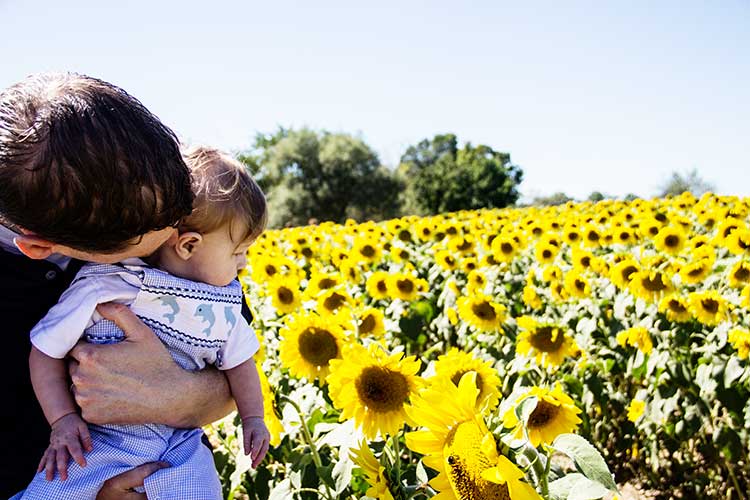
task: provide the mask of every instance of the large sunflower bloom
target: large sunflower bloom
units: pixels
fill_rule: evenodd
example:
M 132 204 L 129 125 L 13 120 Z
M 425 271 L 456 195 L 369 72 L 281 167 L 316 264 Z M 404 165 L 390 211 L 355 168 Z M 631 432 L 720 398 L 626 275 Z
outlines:
M 516 320 L 521 331 L 517 338 L 516 352 L 520 354 L 535 357 L 537 363 L 544 367 L 561 365 L 565 357 L 578 355 L 578 349 L 575 342 L 567 335 L 563 327 L 552 324 L 541 323 L 528 316 L 522 316 Z
M 366 441 L 361 441 L 358 448 L 352 448 L 350 451 L 350 457 L 354 463 L 364 472 L 370 487 L 366 492 L 366 496 L 380 500 L 394 500 L 388 485 L 388 479 L 385 472 L 385 468 L 381 465 L 375 457 Z
M 714 326 L 728 319 L 729 303 L 715 290 L 700 292 L 693 292 L 688 295 L 689 310 L 697 320 L 703 324 L 709 326 Z
M 636 272 L 631 275 L 630 288 L 632 294 L 647 301 L 655 302 L 673 291 L 673 287 L 670 278 L 660 271 L 646 269 Z
M 564 282 L 565 289 L 571 297 L 584 298 L 588 297 L 591 293 L 591 287 L 587 279 L 583 275 L 583 273 L 576 269 L 572 269 L 565 275 Z
M 713 261 L 706 259 L 698 259 L 685 265 L 681 268 L 679 273 L 683 282 L 687 284 L 696 284 L 701 282 L 711 273 L 713 265 Z
M 673 255 L 677 255 L 686 244 L 687 238 L 684 231 L 680 227 L 674 226 L 667 226 L 659 230 L 659 231 L 654 240 L 654 244 L 658 250 Z
M 287 326 L 280 330 L 279 356 L 284 366 L 288 368 L 291 374 L 296 377 L 305 377 L 310 380 L 319 378 L 323 379 L 329 374 L 329 365 L 332 360 L 340 358 L 345 340 L 344 331 L 336 322 L 319 316 L 313 312 L 292 317 Z
M 384 315 L 381 310 L 373 307 L 370 307 L 357 312 L 357 331 L 360 336 L 368 336 L 381 337 L 385 332 Z
M 514 406 L 507 410 L 503 417 L 503 423 L 505 427 L 515 429 L 517 438 L 522 438 L 524 426 L 528 434 L 529 441 L 536 447 L 543 443 L 550 445 L 559 434 L 574 432 L 582 420 L 577 416 L 582 412 L 575 405 L 572 399 L 563 392 L 559 384 L 555 384 L 552 390 L 535 386 L 519 397 Z M 529 397 L 537 397 L 537 402 L 535 408 L 530 414 L 527 421 L 522 426 L 516 414 L 516 407 Z
M 384 299 L 388 297 L 388 280 L 389 274 L 384 271 L 376 271 L 366 280 L 366 289 L 368 294 L 374 299 Z
M 673 294 L 663 298 L 660 302 L 658 308 L 659 312 L 665 314 L 670 321 L 677 322 L 689 322 L 692 317 L 688 308 L 688 305 L 685 299 Z
M 437 471 L 438 475 L 430 481 L 429 485 L 440 492 L 432 498 L 436 500 L 477 500 L 481 499 L 542 500 L 532 486 L 526 482 L 523 472 L 505 457 L 497 453 L 496 443 L 481 416 L 476 411 L 478 392 L 474 372 L 469 372 L 462 377 L 457 387 L 447 379 L 441 378 L 433 385 L 412 398 L 412 403 L 406 410 L 412 420 L 425 429 L 407 433 L 406 444 L 411 450 L 424 455 L 424 464 Z
M 422 363 L 413 356 L 405 358 L 401 352 L 389 354 L 380 345 L 373 343 L 367 349 L 358 344 L 351 344 L 344 353 L 343 359 L 331 359 L 331 372 L 327 379 L 329 386 L 329 394 L 334 406 L 341 410 L 341 421 L 354 417 L 356 427 L 360 427 L 367 439 L 374 439 L 378 435 L 395 434 L 408 419 L 403 409 L 407 401 L 423 384 L 422 379 L 416 375 Z
M 453 346 L 446 354 L 439 356 L 435 364 L 436 377 L 443 377 L 448 379 L 457 386 L 463 375 L 467 373 L 472 372 L 476 374 L 476 384 L 480 391 L 477 401 L 477 410 L 484 408 L 491 410 L 497 405 L 500 395 L 499 388 L 501 384 L 497 370 L 493 368 L 491 361 L 483 361 Z
M 744 261 L 738 261 L 729 272 L 729 283 L 732 288 L 741 288 L 750 283 L 750 262 Z
M 610 280 L 621 290 L 628 288 L 631 278 L 640 270 L 637 262 L 631 258 L 627 258 L 617 263 L 614 267 L 611 268 L 609 275 Z
M 406 301 L 412 301 L 418 298 L 420 292 L 425 292 L 428 288 L 428 284 L 424 279 L 418 278 L 406 273 L 398 273 L 389 275 L 387 283 L 388 288 L 388 292 L 391 297 L 400 299 Z
M 504 306 L 493 301 L 492 298 L 483 294 L 475 294 L 468 297 L 460 297 L 457 302 L 459 315 L 461 319 L 473 326 L 483 331 L 495 331 L 499 329 L 501 325 L 505 320 L 506 309 Z

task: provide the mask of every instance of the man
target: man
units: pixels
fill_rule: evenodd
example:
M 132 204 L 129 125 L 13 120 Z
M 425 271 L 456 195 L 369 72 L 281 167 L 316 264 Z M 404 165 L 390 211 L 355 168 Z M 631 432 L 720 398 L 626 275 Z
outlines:
M 182 159 L 176 136 L 138 101 L 116 86 L 93 78 L 72 74 L 35 75 L 0 92 L 0 283 L 0 306 L 7 357 L 0 370 L 11 396 L 0 416 L 3 447 L 0 456 L 0 499 L 22 490 L 32 477 L 48 443 L 48 427 L 34 396 L 28 373 L 29 331 L 57 300 L 84 261 L 108 263 L 150 254 L 172 235 L 179 220 L 191 211 L 193 198 L 189 172 Z M 180 370 L 156 336 L 125 307 L 113 304 L 99 307 L 101 314 L 119 325 L 129 337 L 122 344 L 99 346 L 81 343 L 71 352 L 71 388 L 85 420 L 97 424 L 122 423 L 161 423 L 177 427 L 197 427 L 222 417 L 232 409 L 232 398 L 224 376 L 213 369 L 195 373 Z M 151 464 L 109 480 L 98 496 L 103 500 L 143 498 L 130 490 L 162 464 Z

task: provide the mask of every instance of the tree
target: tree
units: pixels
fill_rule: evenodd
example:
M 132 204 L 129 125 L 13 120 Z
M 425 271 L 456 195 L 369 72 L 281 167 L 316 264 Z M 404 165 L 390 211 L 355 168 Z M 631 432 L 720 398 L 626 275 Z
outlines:
M 561 205 L 574 200 L 563 192 L 557 192 L 553 194 L 548 196 L 538 196 L 533 199 L 531 204 L 539 206 L 548 206 Z
M 594 202 L 594 203 L 602 201 L 610 197 L 598 191 L 594 191 L 589 195 L 588 200 L 589 201 Z
M 398 196 L 402 186 L 393 173 L 381 165 L 376 153 L 360 139 L 350 135 L 314 131 L 306 128 L 300 130 L 280 129 L 276 134 L 256 137 L 256 148 L 245 162 L 256 166 L 267 190 L 269 205 L 270 225 L 276 227 L 292 224 L 305 224 L 311 219 L 341 222 L 350 217 L 358 219 L 392 217 L 398 214 Z
M 485 145 L 472 146 L 469 142 L 459 149 L 456 136 L 452 134 L 437 135 L 431 140 L 426 139 L 414 146 L 410 146 L 402 157 L 399 171 L 407 187 L 404 196 L 404 205 L 407 211 L 422 214 L 434 214 L 469 209 L 504 207 L 515 203 L 519 197 L 517 188 L 523 178 L 521 168 L 511 164 L 509 153 L 498 152 Z
M 275 132 L 266 134 L 262 133 L 257 133 L 254 139 L 254 143 L 252 147 L 249 151 L 242 152 L 237 155 L 237 159 L 249 168 L 255 180 L 264 192 L 268 193 L 271 189 L 280 182 L 280 179 L 270 177 L 270 172 L 265 167 L 268 162 L 270 153 L 272 149 L 276 144 L 289 135 L 291 130 L 280 126 Z
M 701 178 L 698 173 L 696 168 L 683 174 L 676 171 L 672 173 L 670 178 L 662 185 L 659 196 L 663 197 L 669 195 L 676 196 L 686 192 L 690 192 L 694 195 L 699 196 L 707 192 L 715 190 L 714 186 Z

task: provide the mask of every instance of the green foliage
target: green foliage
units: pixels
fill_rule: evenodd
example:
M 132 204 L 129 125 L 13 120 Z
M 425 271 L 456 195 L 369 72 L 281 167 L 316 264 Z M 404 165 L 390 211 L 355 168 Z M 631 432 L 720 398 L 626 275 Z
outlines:
M 404 194 L 404 203 L 407 211 L 423 214 L 435 214 L 466 209 L 491 208 L 499 208 L 514 204 L 519 197 L 517 188 L 522 179 L 522 169 L 510 163 L 510 154 L 496 151 L 485 145 L 472 146 L 469 142 L 459 150 L 456 136 L 452 134 L 435 135 L 432 140 L 426 139 L 414 146 L 410 146 L 401 159 L 400 174 L 404 176 L 407 188 Z
M 240 158 L 259 176 L 268 198 L 271 227 L 307 224 L 310 220 L 343 222 L 346 218 L 365 219 L 380 219 L 395 216 L 398 212 L 398 196 L 403 186 L 390 171 L 381 165 L 376 154 L 362 139 L 346 134 L 319 132 L 308 129 L 294 130 L 281 128 L 274 135 L 257 135 L 254 150 Z
M 563 192 L 557 192 L 553 194 L 548 196 L 539 196 L 534 198 L 531 204 L 538 206 L 552 206 L 561 205 L 574 200 Z

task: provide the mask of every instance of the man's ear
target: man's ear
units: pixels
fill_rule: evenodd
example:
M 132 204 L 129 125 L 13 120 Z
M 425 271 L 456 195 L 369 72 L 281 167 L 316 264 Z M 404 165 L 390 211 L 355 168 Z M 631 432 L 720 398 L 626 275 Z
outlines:
M 32 234 L 22 234 L 14 237 L 14 242 L 17 248 L 25 255 L 30 258 L 40 260 L 45 259 L 55 252 L 56 244 Z
M 189 260 L 193 255 L 196 249 L 202 242 L 202 234 L 195 232 L 180 233 L 174 246 L 176 254 L 185 261 Z

